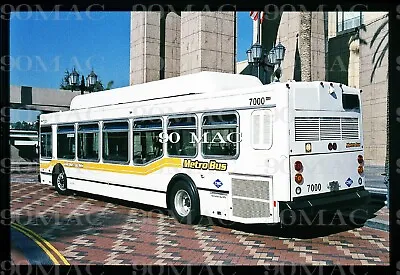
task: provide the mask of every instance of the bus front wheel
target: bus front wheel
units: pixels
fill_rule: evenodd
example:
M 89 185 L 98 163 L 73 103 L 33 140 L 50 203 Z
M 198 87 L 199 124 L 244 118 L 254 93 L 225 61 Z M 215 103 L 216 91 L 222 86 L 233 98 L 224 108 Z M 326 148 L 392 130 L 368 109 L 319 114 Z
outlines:
M 174 216 L 180 223 L 187 224 L 197 224 L 201 218 L 200 213 L 200 209 L 199 198 L 190 185 L 183 181 L 179 181 L 174 184 L 171 190 L 169 197 L 169 205 L 172 211 Z
M 67 178 L 64 170 L 61 166 L 61 168 L 55 170 L 59 170 L 57 172 L 53 172 L 53 184 L 57 192 L 62 195 L 68 195 L 69 193 L 67 189 Z

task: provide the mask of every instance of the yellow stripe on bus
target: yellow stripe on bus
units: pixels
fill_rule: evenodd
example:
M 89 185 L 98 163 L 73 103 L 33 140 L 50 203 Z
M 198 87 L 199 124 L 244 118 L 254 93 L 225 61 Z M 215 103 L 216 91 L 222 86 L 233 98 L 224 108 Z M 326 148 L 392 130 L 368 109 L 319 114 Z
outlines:
M 32 238 L 46 253 L 56 264 L 60 264 L 59 263 L 50 252 L 50 251 L 43 247 L 42 248 L 42 244 L 44 244 L 57 255 L 62 262 L 66 265 L 70 265 L 69 263 L 63 255 L 52 245 L 46 240 L 34 232 L 27 228 L 17 223 L 11 223 L 14 228 L 27 235 L 29 235 L 34 238 Z M 40 245 L 37 241 L 41 242 Z
M 146 175 L 154 172 L 162 168 L 171 167 L 182 167 L 182 159 L 176 158 L 163 158 L 148 165 L 142 166 L 132 166 L 116 164 L 102 163 L 94 163 L 60 160 L 52 160 L 47 163 L 41 163 L 40 166 L 41 169 L 46 169 L 58 163 L 62 164 L 66 168 L 74 168 L 90 170 L 96 170 L 114 172 L 118 173 L 131 174 Z

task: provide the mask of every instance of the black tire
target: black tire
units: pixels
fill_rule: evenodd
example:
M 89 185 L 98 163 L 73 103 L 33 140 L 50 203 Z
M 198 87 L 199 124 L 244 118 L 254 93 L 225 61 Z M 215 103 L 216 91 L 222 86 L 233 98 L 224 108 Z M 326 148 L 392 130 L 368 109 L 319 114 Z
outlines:
M 177 180 L 179 181 L 175 182 L 169 194 L 169 207 L 172 212 L 174 217 L 181 223 L 186 224 L 197 224 L 200 220 L 201 217 L 200 212 L 200 204 L 198 196 L 194 189 L 192 185 L 182 180 Z
M 67 188 L 67 178 L 64 170 L 61 166 L 53 172 L 53 185 L 58 193 L 62 195 L 68 195 L 69 193 L 69 192 Z

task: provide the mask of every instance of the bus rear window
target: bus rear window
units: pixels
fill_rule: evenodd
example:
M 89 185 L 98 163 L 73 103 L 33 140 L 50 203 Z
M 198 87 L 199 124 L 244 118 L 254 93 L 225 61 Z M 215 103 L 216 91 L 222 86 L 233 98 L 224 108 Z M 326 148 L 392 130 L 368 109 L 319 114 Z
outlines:
M 343 107 L 345 111 L 361 112 L 360 111 L 360 105 L 359 96 L 354 94 L 347 94 L 343 93 L 342 98 Z

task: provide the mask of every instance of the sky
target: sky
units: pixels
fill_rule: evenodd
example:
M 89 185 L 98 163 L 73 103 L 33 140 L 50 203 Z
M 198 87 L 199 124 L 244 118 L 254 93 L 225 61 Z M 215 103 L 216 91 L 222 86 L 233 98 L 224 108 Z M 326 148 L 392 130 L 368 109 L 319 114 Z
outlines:
M 105 86 L 110 80 L 114 80 L 113 88 L 129 86 L 130 50 L 130 12 L 52 12 L 22 12 L 12 13 L 10 24 L 11 31 L 10 38 L 11 71 L 10 75 L 11 85 L 47 88 L 59 88 L 62 79 L 66 70 L 71 71 L 74 66 L 78 72 L 87 76 L 93 69 Z M 252 44 L 252 21 L 248 12 L 237 12 L 237 61 L 246 60 L 246 51 Z M 20 121 L 35 121 L 38 114 L 36 111 L 16 110 L 11 110 L 11 122 Z

